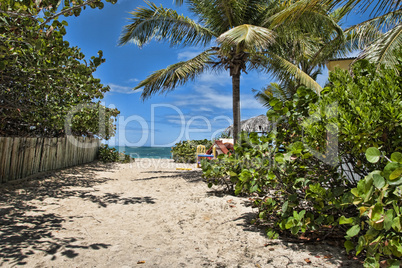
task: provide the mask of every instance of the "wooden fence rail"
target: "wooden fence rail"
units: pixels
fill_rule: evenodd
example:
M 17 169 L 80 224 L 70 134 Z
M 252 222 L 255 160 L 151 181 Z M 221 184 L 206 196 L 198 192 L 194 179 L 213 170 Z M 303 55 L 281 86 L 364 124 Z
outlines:
M 98 139 L 83 137 L 42 138 L 24 138 L 0 137 L 0 183 L 3 183 L 24 178 L 42 172 L 69 167 L 94 161 L 96 158 L 100 142 Z

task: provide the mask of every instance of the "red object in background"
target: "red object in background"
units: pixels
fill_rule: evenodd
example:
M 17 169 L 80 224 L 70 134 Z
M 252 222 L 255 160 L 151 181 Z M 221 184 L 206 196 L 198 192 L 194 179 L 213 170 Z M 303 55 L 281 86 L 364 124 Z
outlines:
M 234 148 L 233 144 L 229 143 L 225 143 L 225 144 L 221 141 L 220 140 L 216 140 L 215 142 L 206 153 L 209 154 L 211 154 L 213 149 L 213 146 L 215 145 L 225 154 L 229 154 L 230 156 L 232 151 L 233 153 Z

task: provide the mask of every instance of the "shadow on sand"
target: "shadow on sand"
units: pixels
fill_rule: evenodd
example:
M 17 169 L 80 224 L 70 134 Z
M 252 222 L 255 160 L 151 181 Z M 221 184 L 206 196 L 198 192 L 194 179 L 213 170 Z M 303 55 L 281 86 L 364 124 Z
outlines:
M 117 194 L 91 195 L 94 190 L 94 186 L 106 183 L 112 179 L 105 177 L 96 177 L 95 173 L 101 171 L 108 171 L 112 166 L 94 163 L 58 171 L 38 179 L 11 184 L 0 185 L 0 266 L 26 265 L 26 259 L 29 255 L 38 254 L 45 256 L 51 255 L 50 259 L 56 259 L 56 252 L 68 258 L 75 258 L 78 254 L 75 249 L 97 250 L 110 247 L 110 244 L 98 243 L 81 246 L 76 244 L 81 239 L 77 237 L 57 238 L 57 231 L 63 230 L 63 222 L 75 217 L 64 218 L 54 213 L 47 213 L 34 204 L 49 198 L 53 198 L 55 203 L 58 199 L 73 197 L 81 198 L 97 204 L 102 207 L 117 203 L 125 205 L 140 203 L 155 204 L 154 198 L 148 197 L 121 197 Z
M 183 171 L 151 171 L 143 172 L 141 173 L 148 174 L 156 174 L 156 176 L 146 177 L 148 178 L 135 179 L 132 181 L 145 181 L 164 178 L 168 179 L 171 178 L 182 178 L 187 182 L 192 183 L 196 183 L 204 180 L 202 177 L 202 171 L 198 170 L 185 170 Z
M 329 264 L 335 265 L 339 267 L 363 267 L 360 261 L 348 257 L 346 251 L 343 246 L 343 241 L 331 239 L 331 238 L 321 241 L 306 241 L 293 238 L 281 237 L 278 239 L 273 239 L 264 246 L 269 250 L 274 250 L 273 246 L 280 244 L 297 252 L 309 252 L 312 261 L 315 258 L 323 258 Z M 256 213 L 246 213 L 239 217 L 233 220 L 239 226 L 243 227 L 243 231 L 258 233 L 262 236 L 267 236 L 267 226 L 257 225 L 252 224 L 251 221 L 258 216 Z M 275 258 L 283 258 L 284 262 L 283 267 L 305 267 L 309 266 L 308 260 L 304 260 L 304 262 L 296 263 L 290 258 L 287 256 L 282 256 L 276 255 Z

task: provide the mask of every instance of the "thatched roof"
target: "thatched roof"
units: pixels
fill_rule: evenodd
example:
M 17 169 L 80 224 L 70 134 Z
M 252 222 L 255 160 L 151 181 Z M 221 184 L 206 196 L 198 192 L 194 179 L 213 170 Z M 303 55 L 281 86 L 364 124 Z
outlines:
M 245 131 L 249 133 L 254 132 L 268 132 L 268 131 L 270 124 L 266 115 L 261 115 L 245 120 L 241 121 L 241 131 Z M 231 137 L 233 134 L 233 124 L 226 129 L 225 128 L 225 132 L 229 134 Z

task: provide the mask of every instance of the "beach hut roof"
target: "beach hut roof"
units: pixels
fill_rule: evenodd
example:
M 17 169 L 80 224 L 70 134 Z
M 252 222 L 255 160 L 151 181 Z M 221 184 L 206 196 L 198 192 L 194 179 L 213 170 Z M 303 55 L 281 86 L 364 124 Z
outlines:
M 249 133 L 254 132 L 268 132 L 268 127 L 269 129 L 270 123 L 266 115 L 258 115 L 260 116 L 253 117 L 249 119 L 241 121 L 241 131 L 245 131 Z M 232 125 L 225 129 L 226 134 L 227 132 L 231 137 L 233 134 L 233 125 Z

